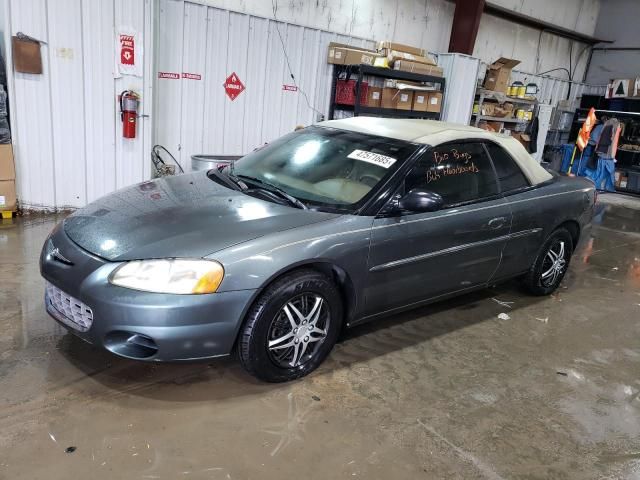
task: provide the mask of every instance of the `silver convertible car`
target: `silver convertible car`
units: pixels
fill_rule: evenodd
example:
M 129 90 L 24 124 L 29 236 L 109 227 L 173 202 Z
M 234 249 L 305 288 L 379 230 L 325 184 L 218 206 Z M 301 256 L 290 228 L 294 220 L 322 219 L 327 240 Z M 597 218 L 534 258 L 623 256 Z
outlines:
M 246 371 L 265 381 L 282 382 L 308 374 L 326 358 L 343 328 L 517 277 L 534 296 L 552 293 L 563 279 L 574 249 L 591 220 L 595 198 L 594 185 L 583 179 L 554 176 L 536 163 L 516 139 L 469 127 L 432 121 L 358 117 L 320 123 L 285 136 L 239 159 L 233 166 L 149 181 L 115 192 L 68 216 L 48 237 L 41 253 L 41 272 L 46 281 L 45 306 L 51 316 L 80 338 L 126 358 L 150 361 L 178 361 L 220 357 L 236 351 Z

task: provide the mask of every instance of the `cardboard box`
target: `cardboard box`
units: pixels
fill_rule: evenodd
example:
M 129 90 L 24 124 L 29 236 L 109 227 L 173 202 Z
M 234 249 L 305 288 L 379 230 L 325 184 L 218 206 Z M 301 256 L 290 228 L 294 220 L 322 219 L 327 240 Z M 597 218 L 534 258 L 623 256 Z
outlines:
M 15 180 L 15 172 L 13 152 L 11 144 L 0 144 L 0 181 L 5 180 Z
M 435 65 L 429 65 L 421 63 L 414 62 L 406 60 L 396 60 L 393 64 L 393 68 L 396 70 L 434 76 L 441 77 L 443 76 L 443 69 Z
M 410 90 L 400 90 L 396 88 L 389 88 L 386 87 L 382 89 L 381 108 L 387 108 L 403 110 L 412 110 L 413 96 L 414 92 Z
M 414 92 L 410 90 L 399 90 L 397 104 L 396 108 L 400 110 L 412 110 L 413 98 Z
M 387 53 L 387 57 L 391 63 L 400 60 L 406 60 L 414 62 L 419 63 L 430 65 L 438 65 L 430 56 L 422 56 L 414 55 L 410 53 L 403 52 L 392 50 Z
M 16 206 L 16 197 L 15 180 L 0 180 L 0 210 L 15 210 Z
M 428 99 L 428 105 L 426 111 L 429 112 L 440 112 L 442 107 L 442 100 L 443 96 L 441 92 L 430 92 Z
M 369 52 L 347 48 L 336 47 L 334 55 L 334 61 L 330 63 L 345 65 L 358 65 L 360 64 L 373 65 L 374 61 L 376 57 L 374 52 Z
M 412 110 L 417 111 L 427 111 L 429 100 L 429 96 L 430 92 L 418 91 L 414 91 L 414 96 L 413 101 Z
M 343 64 L 343 53 L 339 53 L 337 61 L 335 57 L 336 55 L 336 49 L 348 49 L 370 53 L 372 52 L 367 49 L 361 48 L 356 46 L 352 46 L 336 42 L 329 42 L 327 62 L 333 64 Z
M 514 109 L 514 104 L 506 102 L 502 104 L 494 104 L 492 116 L 504 118 L 512 116 Z M 490 105 L 488 103 L 482 106 Z
M 488 66 L 483 85 L 485 89 L 499 92 L 506 93 L 509 85 L 511 70 L 521 61 L 502 57 Z
M 381 104 L 382 92 L 383 89 L 379 87 L 369 87 L 367 94 L 366 106 L 371 107 L 380 107 Z
M 384 87 L 382 90 L 381 107 L 384 108 L 396 109 L 399 96 L 399 90 L 395 88 Z
M 628 182 L 628 177 L 626 174 L 622 174 L 620 177 L 620 181 L 618 186 L 621 188 L 627 188 Z
M 331 42 L 328 49 L 328 55 L 327 62 L 331 64 L 348 65 L 365 64 L 372 65 L 378 53 L 363 49 L 344 45 Z
M 513 132 L 510 135 L 516 139 L 528 150 L 530 141 L 530 137 L 528 134 Z
M 393 42 L 389 41 L 379 41 L 377 45 L 377 50 L 380 51 L 386 50 L 387 52 L 393 50 L 404 52 L 422 57 L 426 56 L 426 51 L 423 49 L 411 46 Z

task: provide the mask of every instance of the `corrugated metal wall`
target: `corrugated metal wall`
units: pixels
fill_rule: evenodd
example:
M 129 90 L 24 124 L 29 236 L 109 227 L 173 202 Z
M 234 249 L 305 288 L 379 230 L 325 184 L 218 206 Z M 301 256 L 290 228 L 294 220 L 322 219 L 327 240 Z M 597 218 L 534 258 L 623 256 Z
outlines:
M 330 40 L 373 49 L 374 41 L 351 37 L 188 2 L 159 0 L 159 14 L 156 104 L 156 141 L 169 149 L 187 170 L 190 165 L 190 156 L 199 153 L 222 154 L 243 154 L 294 129 L 297 124 L 307 125 L 316 122 L 319 114 L 327 115 L 330 94 L 331 66 L 326 63 L 326 50 Z M 228 98 L 223 87 L 226 77 L 235 72 L 246 88 L 234 101 Z M 283 90 L 283 85 L 294 84 L 286 62 L 291 66 L 298 92 Z M 161 72 L 180 73 L 180 79 L 162 78 Z M 200 81 L 184 77 L 183 73 L 200 75 Z
M 152 0 L 9 0 L 5 25 L 5 37 L 9 43 L 11 35 L 21 32 L 45 42 L 41 48 L 44 73 L 40 75 L 13 73 L 11 51 L 7 50 L 8 83 L 11 106 L 12 133 L 17 173 L 17 190 L 23 207 L 46 208 L 61 208 L 82 206 L 106 193 L 150 177 L 149 155 L 151 140 L 150 121 L 140 120 L 137 140 L 126 140 L 121 137 L 121 124 L 117 110 L 117 94 L 126 89 L 133 89 L 142 94 L 142 114 L 150 115 L 152 104 L 151 62 L 152 58 Z M 139 40 L 144 42 L 145 79 L 134 77 L 114 78 L 116 48 L 114 27 L 130 27 L 139 32 Z

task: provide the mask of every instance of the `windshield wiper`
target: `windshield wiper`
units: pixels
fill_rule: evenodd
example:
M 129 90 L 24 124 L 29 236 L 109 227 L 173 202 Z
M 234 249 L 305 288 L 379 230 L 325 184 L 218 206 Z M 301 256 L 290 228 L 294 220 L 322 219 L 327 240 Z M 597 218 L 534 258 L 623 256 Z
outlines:
M 229 175 L 222 174 L 217 168 L 209 170 L 208 175 L 213 175 L 222 182 L 229 187 L 234 190 L 241 191 L 246 190 L 246 186 L 241 182 L 239 182 L 237 178 L 233 178 Z
M 235 181 L 239 180 L 257 184 L 259 188 L 276 194 L 288 201 L 292 205 L 305 210 L 310 208 L 307 205 L 295 197 L 291 195 L 282 189 L 270 183 L 258 178 L 242 174 L 235 175 L 229 174 L 229 177 L 235 177 Z

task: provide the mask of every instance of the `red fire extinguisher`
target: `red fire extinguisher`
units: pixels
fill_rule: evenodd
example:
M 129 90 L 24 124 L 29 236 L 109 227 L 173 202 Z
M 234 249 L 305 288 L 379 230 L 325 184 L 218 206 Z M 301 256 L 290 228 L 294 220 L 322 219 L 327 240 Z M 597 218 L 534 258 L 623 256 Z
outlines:
M 120 101 L 121 119 L 123 123 L 123 137 L 126 138 L 132 139 L 136 137 L 136 128 L 138 113 L 137 113 L 139 102 L 139 95 L 133 91 L 129 90 L 125 90 L 120 95 Z

